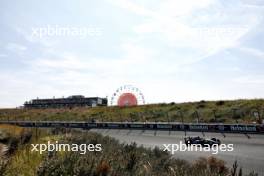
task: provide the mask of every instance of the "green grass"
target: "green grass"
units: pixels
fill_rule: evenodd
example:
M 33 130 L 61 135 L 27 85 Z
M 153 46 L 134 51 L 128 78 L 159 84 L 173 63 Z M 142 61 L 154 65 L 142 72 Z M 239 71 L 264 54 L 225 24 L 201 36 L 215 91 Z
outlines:
M 155 104 L 132 107 L 106 107 L 84 108 L 76 108 L 68 109 L 70 108 L 58 109 L 0 109 L 0 120 L 54 120 L 77 121 L 89 121 L 92 119 L 96 119 L 100 121 L 179 121 L 183 118 L 184 122 L 195 122 L 198 114 L 201 122 L 215 122 L 215 118 L 217 122 L 229 123 L 233 123 L 237 121 L 243 123 L 249 123 L 256 122 L 256 118 L 252 115 L 254 111 L 258 111 L 263 119 L 264 105 L 264 99 L 252 99 L 250 100 L 209 101 L 191 102 L 181 103 L 177 104 L 173 103 L 167 104 Z

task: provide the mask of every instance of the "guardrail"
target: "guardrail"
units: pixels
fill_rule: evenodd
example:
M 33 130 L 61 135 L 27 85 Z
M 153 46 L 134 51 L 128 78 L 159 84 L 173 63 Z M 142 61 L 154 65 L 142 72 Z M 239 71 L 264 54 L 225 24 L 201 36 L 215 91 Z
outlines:
M 101 129 L 129 129 L 152 130 L 157 130 L 180 131 L 186 131 L 207 132 L 230 133 L 249 133 L 264 134 L 264 125 L 254 124 L 222 124 L 192 123 L 177 123 L 169 122 L 171 123 L 161 122 L 92 122 L 87 122 L 81 121 L 83 122 L 61 121 L 0 121 L 0 124 L 8 124 L 15 125 L 23 127 L 39 127 L 54 128 L 58 127 L 71 128 L 77 128 L 90 129 L 94 128 Z

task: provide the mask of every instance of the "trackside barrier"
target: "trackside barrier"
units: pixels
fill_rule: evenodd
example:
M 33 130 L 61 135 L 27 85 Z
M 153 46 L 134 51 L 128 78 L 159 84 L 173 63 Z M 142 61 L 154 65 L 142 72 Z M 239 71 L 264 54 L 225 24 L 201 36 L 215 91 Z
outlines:
M 176 123 L 170 122 L 172 123 L 156 122 L 117 122 L 94 122 L 96 123 L 87 122 L 53 121 L 0 121 L 0 124 L 6 124 L 17 125 L 23 127 L 38 127 L 55 128 L 59 127 L 72 128 L 78 128 L 89 129 L 93 128 L 102 129 L 132 129 L 153 130 L 157 130 L 180 131 L 186 131 L 207 132 L 231 133 L 255 133 L 264 134 L 264 125 L 256 124 L 209 124 L 201 123 L 197 124 L 193 123 Z

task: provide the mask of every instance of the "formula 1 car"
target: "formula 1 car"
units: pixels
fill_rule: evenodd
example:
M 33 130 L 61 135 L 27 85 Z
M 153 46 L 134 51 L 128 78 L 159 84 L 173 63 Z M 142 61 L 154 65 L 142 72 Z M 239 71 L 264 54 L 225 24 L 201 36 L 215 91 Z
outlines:
M 221 143 L 221 141 L 219 139 L 213 138 L 210 139 L 202 138 L 198 136 L 196 137 L 188 137 L 184 138 L 185 142 L 185 143 L 187 146 L 195 144 L 198 145 L 196 144 L 203 146 L 203 147 L 206 146 L 210 146 L 210 147 L 214 145 L 220 145 Z

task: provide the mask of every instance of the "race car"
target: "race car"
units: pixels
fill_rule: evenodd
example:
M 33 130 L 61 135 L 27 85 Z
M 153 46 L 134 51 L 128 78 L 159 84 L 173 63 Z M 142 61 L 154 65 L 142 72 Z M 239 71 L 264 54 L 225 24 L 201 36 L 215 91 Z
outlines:
M 210 146 L 211 147 L 214 145 L 220 145 L 221 143 L 221 141 L 219 139 L 215 138 L 208 139 L 199 137 L 199 136 L 195 137 L 188 137 L 184 138 L 185 142 L 185 143 L 187 146 L 195 144 L 197 145 L 198 144 L 204 147 L 206 146 Z

